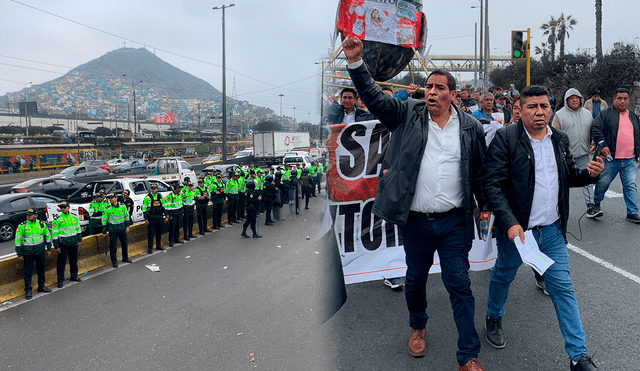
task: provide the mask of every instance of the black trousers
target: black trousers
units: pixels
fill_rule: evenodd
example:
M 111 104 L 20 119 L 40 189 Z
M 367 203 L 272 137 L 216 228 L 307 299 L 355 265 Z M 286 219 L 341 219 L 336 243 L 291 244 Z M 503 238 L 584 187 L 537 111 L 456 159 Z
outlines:
M 234 198 L 229 197 L 228 200 L 228 223 L 233 223 L 234 220 L 236 220 L 236 216 L 237 210 L 238 200 L 237 196 Z
M 208 221 L 207 208 L 206 206 L 196 206 L 197 218 L 197 220 L 199 228 L 199 232 L 203 233 L 208 229 L 207 222 Z
M 213 203 L 213 224 L 214 228 L 216 226 L 221 227 L 221 222 L 223 211 L 223 203 Z
M 245 212 L 245 196 L 243 192 L 239 192 L 238 196 L 237 211 L 236 213 L 237 217 L 236 219 L 239 219 L 244 218 Z
M 23 255 L 24 265 L 23 275 L 25 284 L 25 292 L 32 291 L 32 278 L 34 266 L 35 265 L 38 278 L 38 288 L 45 288 L 45 273 L 46 257 L 44 249 L 42 252 L 35 255 Z
M 176 214 L 178 215 L 170 215 L 169 228 L 169 241 L 171 244 L 179 242 L 180 238 L 180 230 L 181 220 L 182 218 L 180 214 Z
M 183 234 L 185 238 L 188 237 L 193 237 L 194 212 L 194 207 L 192 206 L 184 206 L 183 211 L 184 209 L 183 220 Z
M 125 231 L 119 232 L 109 232 L 110 244 L 110 256 L 112 264 L 117 262 L 117 245 L 118 239 L 120 240 L 122 252 L 122 259 L 124 260 L 128 259 L 128 237 Z
M 163 218 L 148 218 L 149 225 L 147 226 L 148 238 L 148 251 L 153 251 L 153 240 L 155 235 L 156 243 L 156 248 L 159 249 L 162 245 L 162 232 L 163 228 L 164 220 Z
M 305 200 L 305 209 L 308 208 L 309 200 L 311 196 L 311 190 L 313 190 L 309 187 L 302 187 L 302 196 Z
M 269 222 L 273 222 L 272 218 L 271 217 L 271 212 L 273 209 L 273 202 L 266 202 L 265 200 L 264 204 L 265 210 L 265 214 L 266 218 L 265 219 L 265 223 Z
M 251 229 L 254 235 L 257 234 L 256 227 L 256 213 L 254 212 L 248 212 L 246 216 L 246 219 L 243 225 L 243 233 L 246 233 L 246 230 L 249 225 L 251 226 Z
M 97 234 L 101 234 L 103 230 L 101 220 L 100 220 L 94 218 L 90 219 L 89 226 L 90 234 L 93 235 Z
M 61 252 L 58 254 L 57 263 L 57 279 L 59 283 L 64 281 L 65 266 L 68 258 L 70 267 L 70 275 L 72 279 L 78 278 L 78 245 L 69 246 L 61 244 L 59 244 Z

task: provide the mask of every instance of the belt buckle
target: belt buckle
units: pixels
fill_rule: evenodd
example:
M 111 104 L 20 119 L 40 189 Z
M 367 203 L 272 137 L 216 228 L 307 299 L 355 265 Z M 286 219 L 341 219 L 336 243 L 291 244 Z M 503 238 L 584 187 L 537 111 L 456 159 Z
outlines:
M 430 213 L 426 212 L 425 213 L 427 220 L 432 221 L 436 219 L 434 215 L 434 213 Z

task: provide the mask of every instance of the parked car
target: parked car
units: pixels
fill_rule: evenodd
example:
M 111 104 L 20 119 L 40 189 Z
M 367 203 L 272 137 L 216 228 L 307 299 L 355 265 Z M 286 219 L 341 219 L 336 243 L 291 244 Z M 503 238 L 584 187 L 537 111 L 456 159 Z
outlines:
M 105 170 L 110 171 L 110 169 L 109 165 L 106 160 L 88 160 L 81 163 L 80 166 L 95 166 L 97 167 Z
M 208 165 L 221 160 L 220 156 L 216 155 L 209 155 L 208 157 L 202 160 L 202 164 L 204 165 Z
M 146 166 L 146 169 L 149 170 L 154 170 L 158 167 L 157 166 L 158 161 L 157 160 L 153 162 Z
M 75 180 L 89 177 L 93 177 L 103 175 L 109 175 L 109 171 L 93 166 L 72 166 L 63 170 L 58 174 L 48 177 L 51 179 L 75 179 Z
M 136 178 L 119 178 L 115 179 L 108 179 L 89 182 L 82 188 L 68 198 L 71 214 L 78 216 L 82 230 L 86 232 L 90 219 L 89 206 L 93 199 L 93 195 L 102 189 L 107 193 L 113 193 L 121 199 L 124 190 L 129 190 L 130 196 L 134 202 L 134 210 L 132 215 L 133 223 L 138 222 L 143 220 L 142 204 L 144 197 L 150 193 L 150 185 L 154 184 L 158 186 L 159 192 L 164 198 L 172 189 L 168 184 L 160 180 Z M 56 203 L 51 203 L 46 206 L 47 220 L 50 222 L 61 213 Z
M 39 193 L 14 193 L 10 194 L 0 195 L 0 242 L 8 241 L 14 239 L 17 226 L 21 223 L 26 220 L 27 210 L 33 208 L 38 212 L 38 219 L 47 222 L 45 210 L 47 204 L 55 203 L 59 203 L 62 199 L 50 195 Z
M 73 180 L 61 179 L 39 178 L 34 178 L 18 184 L 9 189 L 9 193 L 24 193 L 29 192 L 42 193 L 58 197 L 59 198 L 65 198 L 84 186 L 85 184 Z
M 134 171 L 146 170 L 147 166 L 144 160 L 139 159 L 137 160 L 132 160 L 128 162 L 122 164 L 112 169 L 112 173 L 116 174 L 123 173 L 128 173 Z
M 309 168 L 314 160 L 308 153 L 304 152 L 289 152 L 284 155 L 283 164 L 295 165 L 302 164 L 304 168 Z
M 254 153 L 253 148 L 248 148 L 241 151 L 236 152 L 232 157 L 233 159 L 237 159 L 239 158 L 253 156 Z
M 239 166 L 238 164 L 219 164 L 217 165 L 212 165 L 207 167 L 202 170 L 198 176 L 198 178 L 203 178 L 205 177 L 207 172 L 211 171 L 212 172 L 215 170 L 220 170 L 224 176 L 223 181 L 226 183 L 229 179 L 229 178 L 225 176 L 230 172 L 234 173 Z

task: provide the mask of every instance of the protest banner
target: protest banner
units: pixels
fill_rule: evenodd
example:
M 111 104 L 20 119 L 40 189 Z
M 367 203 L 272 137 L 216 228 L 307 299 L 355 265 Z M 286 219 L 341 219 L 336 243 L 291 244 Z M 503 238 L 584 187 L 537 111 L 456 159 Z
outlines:
M 371 213 L 377 190 L 378 177 L 391 134 L 378 120 L 346 124 L 330 125 L 331 135 L 327 143 L 330 166 L 327 176 L 329 191 L 322 224 L 322 232 L 333 231 L 342 262 L 345 284 L 405 276 L 406 267 L 402 236 L 398 227 L 383 220 Z M 495 241 L 490 233 L 485 241 L 480 238 L 476 227 L 476 235 L 469 257 L 472 270 L 483 270 L 493 267 L 496 257 Z M 430 274 L 440 272 L 439 260 L 436 254 Z

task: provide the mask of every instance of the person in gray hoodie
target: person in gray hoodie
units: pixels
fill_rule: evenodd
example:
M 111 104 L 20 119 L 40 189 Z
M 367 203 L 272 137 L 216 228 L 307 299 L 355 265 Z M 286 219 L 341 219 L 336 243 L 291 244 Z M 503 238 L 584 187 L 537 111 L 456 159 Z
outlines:
M 552 126 L 561 130 L 568 136 L 570 143 L 570 148 L 577 165 L 580 169 L 586 169 L 590 159 L 590 151 L 592 142 L 591 129 L 593 122 L 593 118 L 590 112 L 583 107 L 584 99 L 577 89 L 571 88 L 565 93 L 564 100 L 564 107 L 558 110 L 552 122 Z M 583 193 L 587 207 L 587 218 L 594 218 L 596 214 L 594 199 L 594 184 L 583 187 Z

